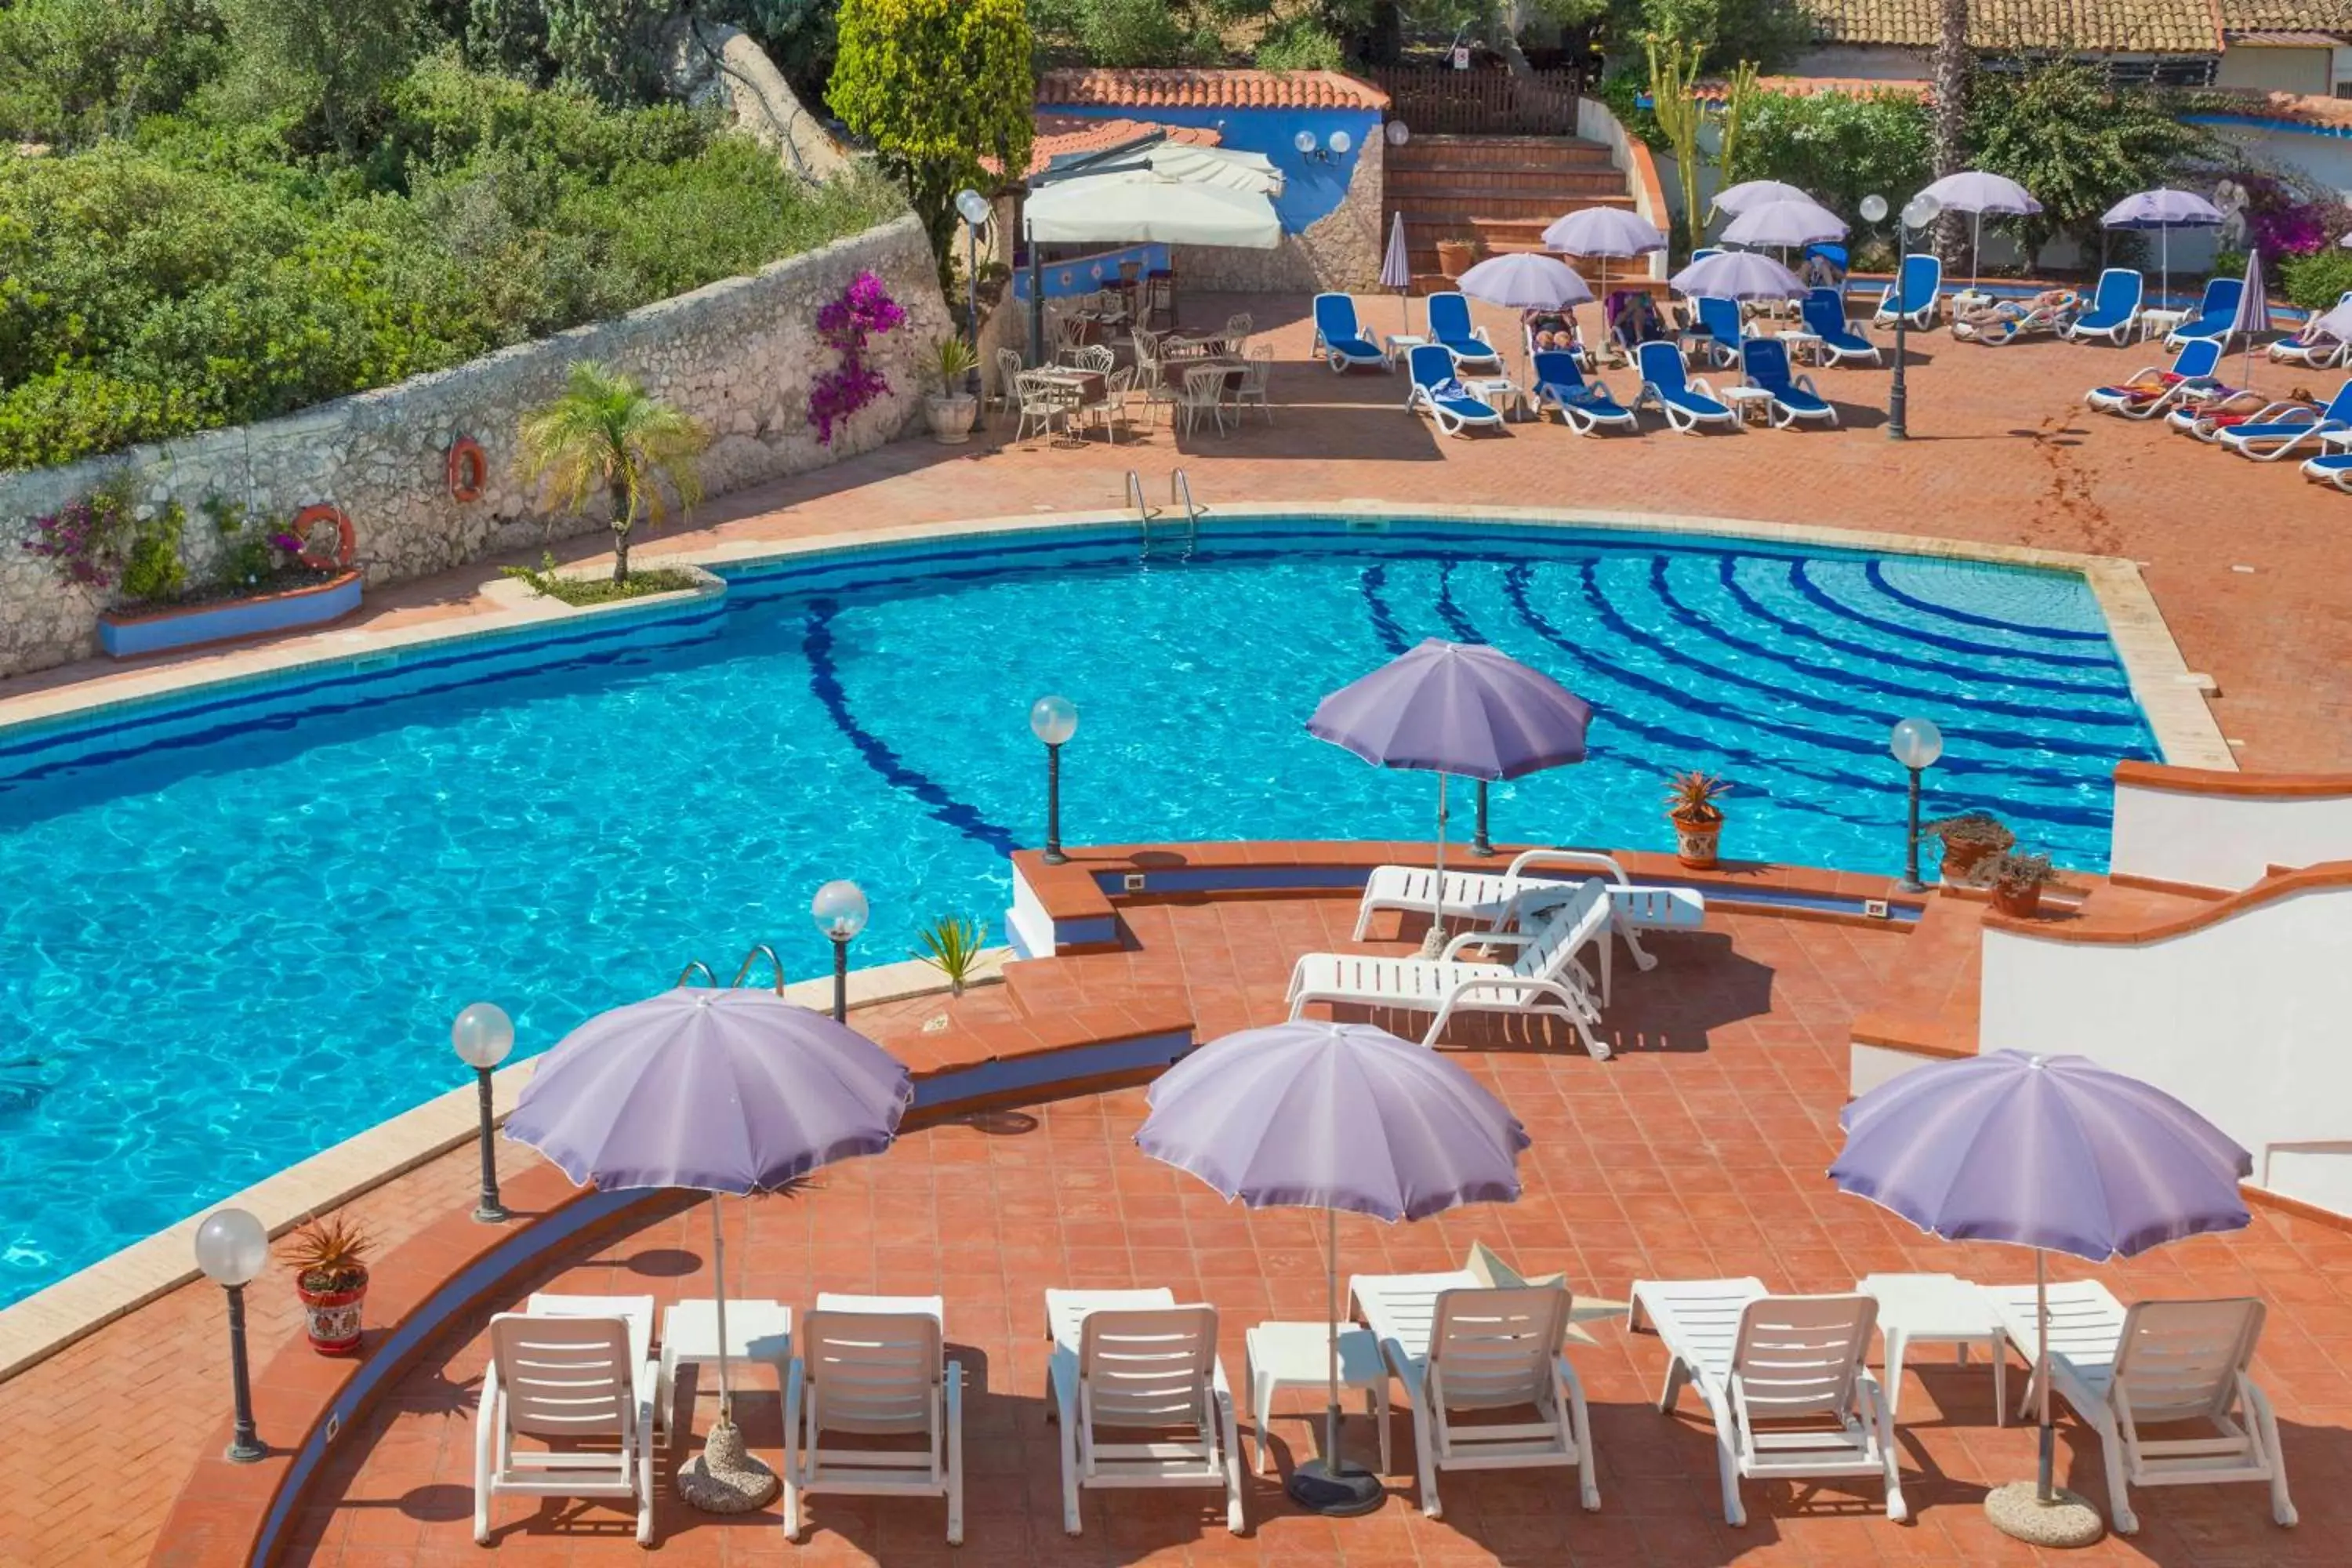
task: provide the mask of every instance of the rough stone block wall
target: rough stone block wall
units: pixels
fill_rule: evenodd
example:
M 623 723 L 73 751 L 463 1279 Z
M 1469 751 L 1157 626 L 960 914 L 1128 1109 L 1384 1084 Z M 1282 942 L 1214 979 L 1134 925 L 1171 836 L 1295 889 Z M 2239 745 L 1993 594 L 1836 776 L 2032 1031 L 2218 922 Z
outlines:
M 1264 251 L 1232 247 L 1180 246 L 1171 247 L 1180 289 L 1265 292 L 1363 291 L 1376 289 L 1385 242 L 1381 225 L 1383 209 L 1385 141 L 1377 129 L 1362 142 L 1346 195 L 1339 207 L 1298 235 L 1285 235 L 1276 248 Z
M 178 500 L 190 512 L 183 546 L 194 574 L 205 574 L 220 552 L 198 507 L 210 495 L 244 504 L 253 515 L 283 519 L 314 502 L 337 505 L 352 520 L 369 584 L 385 585 L 462 564 L 494 552 L 587 531 L 602 525 L 601 510 L 579 518 L 550 510 L 516 473 L 519 418 L 560 394 L 570 363 L 593 358 L 616 364 L 703 424 L 714 438 L 700 465 L 707 493 L 715 496 L 868 451 L 920 424 L 925 356 L 950 324 L 921 227 L 910 215 L 737 279 L 431 374 L 249 426 L 205 433 L 58 468 L 0 475 L 0 676 L 34 671 L 94 654 L 100 602 L 62 582 L 50 563 L 24 550 L 33 521 L 127 468 L 143 510 Z M 812 384 L 838 357 L 816 337 L 814 316 L 862 270 L 875 271 L 908 316 L 868 350 L 892 388 L 820 445 L 806 416 Z M 479 441 L 488 458 L 488 484 L 478 500 L 459 504 L 446 488 L 446 449 L 460 434 Z

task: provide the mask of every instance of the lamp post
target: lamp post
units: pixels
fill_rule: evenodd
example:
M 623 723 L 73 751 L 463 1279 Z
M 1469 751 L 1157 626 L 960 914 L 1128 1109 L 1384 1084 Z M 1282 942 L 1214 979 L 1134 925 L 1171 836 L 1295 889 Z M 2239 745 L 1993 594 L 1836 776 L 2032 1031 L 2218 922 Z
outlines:
M 845 1024 L 846 1009 L 847 953 L 849 942 L 862 931 L 869 917 L 868 900 L 856 882 L 838 879 L 822 885 L 812 901 L 811 913 L 820 931 L 832 942 L 834 949 L 834 1020 Z
M 1067 862 L 1060 844 L 1059 749 L 1072 738 L 1077 726 L 1077 709 L 1066 698 L 1055 695 L 1039 699 L 1030 710 L 1029 721 L 1034 735 L 1047 748 L 1047 778 L 1046 833 L 1043 858 L 1046 864 L 1060 865 Z
M 1895 361 L 1888 404 L 1888 433 L 1890 439 L 1907 439 L 1906 344 L 1908 315 L 1903 310 L 1904 254 L 1906 250 L 1909 232 L 1929 229 L 1942 214 L 1942 202 L 1927 192 L 1918 193 L 1901 211 L 1897 223 L 1898 261 L 1895 285 L 1896 308 Z M 1875 223 L 1885 217 L 1888 208 L 1884 197 L 1872 194 L 1860 204 L 1860 212 L 1866 221 Z
M 1944 742 L 1939 730 L 1930 720 L 1911 717 L 1896 723 L 1890 731 L 1889 752 L 1909 773 L 1906 873 L 1897 889 L 1913 894 L 1926 890 L 1919 868 L 1922 773 L 1939 759 Z
M 230 1341 L 234 1414 L 233 1438 L 224 1453 L 232 1463 L 253 1463 L 266 1458 L 268 1451 L 257 1436 L 253 1415 L 247 1347 L 243 1289 L 262 1269 L 268 1259 L 268 1235 L 260 1221 L 244 1209 L 226 1208 L 210 1215 L 201 1223 L 194 1239 L 194 1254 L 201 1272 L 226 1289 Z
M 492 1073 L 506 1059 L 514 1044 L 514 1029 L 509 1016 L 497 1004 L 475 1003 L 463 1009 L 452 1025 L 452 1044 L 458 1057 L 477 1073 L 479 1117 L 480 1195 L 473 1218 L 482 1223 L 503 1223 L 511 1216 L 500 1201 L 495 1161 Z
M 989 202 L 975 190 L 968 187 L 956 195 L 955 205 L 968 230 L 968 336 L 977 362 L 979 321 L 977 312 L 977 248 L 979 238 L 990 216 Z M 984 374 L 975 362 L 975 374 L 982 374 L 984 387 Z

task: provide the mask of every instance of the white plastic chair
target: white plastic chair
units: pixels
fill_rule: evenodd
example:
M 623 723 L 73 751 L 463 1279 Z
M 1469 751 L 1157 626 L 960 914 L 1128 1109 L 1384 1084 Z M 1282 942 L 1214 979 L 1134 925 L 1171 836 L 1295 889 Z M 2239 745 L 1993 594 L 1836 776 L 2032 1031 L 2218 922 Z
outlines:
M 1210 1305 L 1179 1305 L 1166 1289 L 1088 1291 L 1047 1289 L 1047 1323 L 1055 1347 L 1048 1364 L 1049 1415 L 1060 1424 L 1065 1530 L 1074 1537 L 1082 1531 L 1081 1496 L 1085 1489 L 1221 1487 L 1225 1492 L 1228 1529 L 1238 1535 L 1245 1527 L 1241 1456 L 1232 1393 L 1216 1350 L 1217 1313 Z M 1141 1441 L 1107 1442 L 1111 1431 L 1148 1435 Z
M 655 1488 L 652 1449 L 657 1367 L 647 1353 L 653 1301 L 647 1297 L 640 1315 L 497 1314 L 489 1323 L 490 1354 L 477 1410 L 474 1533 L 478 1544 L 489 1543 L 494 1499 L 508 1495 L 623 1500 L 635 1504 L 637 1543 L 653 1543 Z M 517 1450 L 517 1437 L 563 1443 L 609 1441 L 611 1448 Z
M 1208 413 L 1221 435 L 1224 430 L 1224 393 L 1227 373 L 1223 367 L 1195 367 L 1184 369 L 1175 405 L 1176 411 L 1181 414 L 1185 434 L 1193 434 L 1202 412 Z
M 1412 1406 L 1423 1508 L 1427 1517 L 1441 1518 L 1438 1470 L 1571 1466 L 1578 1469 L 1580 1502 L 1589 1511 L 1601 1506 L 1586 1407 L 1580 1384 L 1562 1352 L 1572 1305 L 1568 1291 L 1553 1287 L 1483 1288 L 1467 1270 L 1434 1274 L 1353 1277 L 1350 1296 L 1405 1392 Z M 1456 1420 L 1457 1412 L 1527 1411 L 1534 1419 L 1507 1422 Z
M 1714 1419 L 1725 1518 L 1735 1527 L 1747 1520 L 1738 1489 L 1741 1479 L 1883 1477 L 1888 1518 L 1898 1522 L 1908 1516 L 1899 1480 L 1892 1426 L 1881 1391 L 1863 1361 L 1875 1325 L 1876 1303 L 1864 1295 L 1772 1296 L 1753 1278 L 1694 1281 L 1635 1281 L 1630 1293 L 1628 1324 L 1637 1331 L 1647 1318 L 1672 1358 L 1658 1408 L 1670 1414 L 1681 1387 L 1689 1384 L 1706 1404 Z
M 784 1395 L 783 1531 L 789 1540 L 801 1537 L 804 1498 L 815 1492 L 945 1498 L 947 1542 L 960 1545 L 963 1534 L 961 1366 L 943 1357 L 941 1298 L 843 1297 L 822 1295 L 796 1335 Z M 905 1446 L 908 1438 L 922 1438 L 921 1447 Z
M 1238 425 L 1242 409 L 1253 405 L 1260 407 L 1268 424 L 1272 423 L 1270 395 L 1270 380 L 1274 366 L 1273 352 L 1270 346 L 1262 345 L 1249 352 L 1244 360 L 1243 374 L 1232 397 Z
M 2052 1387 L 2100 1436 L 2114 1528 L 2126 1535 L 2139 1528 L 2126 1488 L 2267 1481 L 2276 1523 L 2296 1524 L 2273 1413 L 2249 1371 L 2265 1318 L 2265 1307 L 2254 1299 L 2142 1301 L 2126 1310 L 2104 1285 L 2093 1279 L 2048 1286 Z M 2007 1336 L 2030 1363 L 2039 1366 L 2040 1324 L 2033 1285 L 1986 1287 Z M 2210 1430 L 2195 1437 L 2152 1439 L 2140 1435 L 2141 1426 L 2200 1423 Z M 2031 1378 L 2019 1411 L 2030 1410 L 2039 1389 Z

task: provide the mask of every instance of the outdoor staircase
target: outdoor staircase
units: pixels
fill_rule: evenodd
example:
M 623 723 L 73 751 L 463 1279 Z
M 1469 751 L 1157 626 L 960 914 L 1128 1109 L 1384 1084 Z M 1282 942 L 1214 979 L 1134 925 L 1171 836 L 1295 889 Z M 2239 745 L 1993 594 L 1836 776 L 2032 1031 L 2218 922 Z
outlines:
M 1601 143 L 1567 137 L 1419 135 L 1386 153 L 1384 234 L 1399 211 L 1404 217 L 1413 294 L 1426 294 L 1451 287 L 1440 272 L 1436 242 L 1445 237 L 1475 237 L 1486 254 L 1542 250 L 1541 231 L 1565 213 L 1586 206 L 1633 206 L 1624 178 Z

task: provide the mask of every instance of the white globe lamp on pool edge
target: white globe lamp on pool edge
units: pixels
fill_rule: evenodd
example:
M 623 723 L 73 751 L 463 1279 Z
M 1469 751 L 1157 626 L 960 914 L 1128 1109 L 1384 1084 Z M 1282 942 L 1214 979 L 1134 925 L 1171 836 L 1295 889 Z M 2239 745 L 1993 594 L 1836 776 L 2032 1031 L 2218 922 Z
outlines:
M 456 1054 L 476 1073 L 479 1120 L 480 1196 L 473 1218 L 483 1223 L 502 1223 L 511 1216 L 500 1201 L 495 1160 L 495 1121 L 492 1075 L 511 1051 L 516 1037 L 511 1020 L 503 1009 L 492 1003 L 476 1003 L 464 1007 L 452 1025 L 451 1038 Z
M 845 1023 L 848 943 L 865 928 L 870 914 L 868 900 L 856 881 L 837 879 L 822 885 L 812 901 L 811 914 L 819 930 L 834 945 L 834 1016 L 836 1022 Z
M 257 1217 L 242 1209 L 226 1208 L 207 1215 L 199 1226 L 193 1247 L 200 1271 L 226 1289 L 230 1341 L 234 1415 L 232 1440 L 224 1453 L 232 1463 L 253 1463 L 266 1458 L 268 1451 L 257 1436 L 253 1417 L 242 1289 L 268 1265 L 268 1232 Z
M 1921 795 L 1923 772 L 1940 758 L 1944 743 L 1938 727 L 1925 718 L 1906 718 L 1894 726 L 1889 736 L 1890 755 L 1908 771 L 1908 826 L 1905 879 L 1897 885 L 1901 891 L 1915 893 L 1926 890 L 1919 869 L 1919 843 L 1921 832 Z
M 1028 718 L 1034 736 L 1046 747 L 1048 758 L 1047 773 L 1047 821 L 1043 859 L 1048 864 L 1060 865 L 1067 862 L 1060 844 L 1059 793 L 1059 751 L 1074 736 L 1077 724 L 1077 709 L 1067 698 L 1051 694 L 1034 702 Z

